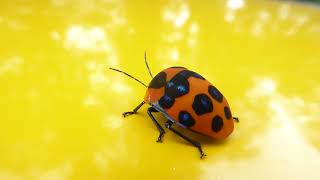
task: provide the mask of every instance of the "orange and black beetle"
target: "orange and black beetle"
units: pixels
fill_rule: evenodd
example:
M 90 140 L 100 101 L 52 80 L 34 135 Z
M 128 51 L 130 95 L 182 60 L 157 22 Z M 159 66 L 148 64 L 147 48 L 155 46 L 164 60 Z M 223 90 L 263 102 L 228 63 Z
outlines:
M 147 102 L 150 106 L 147 112 L 153 122 L 156 126 L 160 133 L 157 142 L 161 142 L 165 132 L 161 125 L 157 121 L 152 114 L 152 112 L 160 112 L 169 120 L 165 123 L 165 127 L 172 131 L 192 144 L 197 147 L 201 154 L 202 159 L 205 155 L 199 142 L 192 140 L 186 136 L 171 127 L 176 124 L 182 127 L 207 136 L 217 139 L 227 138 L 233 131 L 234 127 L 234 123 L 233 119 L 238 122 L 238 118 L 232 116 L 229 104 L 226 99 L 219 90 L 203 77 L 195 72 L 189 70 L 183 67 L 171 67 L 164 70 L 159 73 L 154 77 L 152 75 L 145 56 L 145 62 L 150 74 L 153 78 L 148 86 L 125 72 L 111 68 L 110 69 L 123 73 L 144 85 L 147 89 L 143 102 L 138 105 L 133 111 L 123 113 L 123 117 L 137 113 L 139 108 Z

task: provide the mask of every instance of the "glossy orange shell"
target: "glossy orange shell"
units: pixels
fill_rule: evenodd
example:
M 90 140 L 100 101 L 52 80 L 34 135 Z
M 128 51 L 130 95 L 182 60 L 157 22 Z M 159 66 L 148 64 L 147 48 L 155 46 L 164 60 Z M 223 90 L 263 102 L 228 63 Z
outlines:
M 216 100 L 209 95 L 208 90 L 208 86 L 212 85 L 209 81 L 192 77 L 187 78 L 189 85 L 189 89 L 188 93 L 180 97 L 176 98 L 174 104 L 169 108 L 163 110 L 177 122 L 179 122 L 179 113 L 182 111 L 186 111 L 191 114 L 196 123 L 188 129 L 190 129 L 198 133 L 206 135 L 216 139 L 222 139 L 227 137 L 233 132 L 234 126 L 234 122 L 231 118 L 227 119 L 224 110 L 225 106 L 230 109 L 229 105 L 225 97 L 223 95 L 223 100 L 221 103 Z M 202 94 L 207 94 L 210 98 L 214 107 L 212 112 L 209 112 L 202 115 L 197 115 L 193 109 L 192 106 L 196 95 L 201 93 Z M 145 102 L 153 105 L 158 104 L 159 99 L 165 94 L 165 86 L 157 89 L 149 87 L 144 98 Z M 166 73 L 166 82 L 168 82 L 176 75 L 180 72 L 188 69 L 182 68 L 169 68 L 162 71 L 162 72 Z M 215 133 L 212 129 L 212 119 L 218 114 L 223 120 L 223 125 L 222 129 Z

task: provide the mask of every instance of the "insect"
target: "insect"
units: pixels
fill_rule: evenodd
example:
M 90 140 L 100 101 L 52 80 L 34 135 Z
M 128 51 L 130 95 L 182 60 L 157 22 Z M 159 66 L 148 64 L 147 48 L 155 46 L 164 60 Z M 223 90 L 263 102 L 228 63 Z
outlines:
M 223 139 L 228 137 L 233 132 L 234 126 L 234 121 L 239 122 L 238 118 L 232 116 L 231 110 L 226 99 L 218 89 L 202 76 L 195 72 L 189 70 L 183 67 L 171 67 L 159 72 L 154 78 L 149 67 L 145 52 L 144 57 L 146 66 L 152 79 L 148 86 L 136 78 L 120 70 L 109 68 L 109 69 L 120 72 L 134 79 L 146 87 L 147 89 L 144 100 L 132 111 L 122 113 L 124 117 L 134 114 L 145 104 L 149 104 L 150 106 L 147 111 L 152 121 L 159 131 L 157 142 L 162 142 L 165 133 L 164 129 L 154 117 L 152 113 L 159 112 L 167 119 L 165 127 L 184 139 L 189 142 L 198 149 L 202 159 L 205 155 L 199 142 L 195 141 L 173 128 L 174 125 L 177 125 L 197 133 L 208 136 L 215 139 Z

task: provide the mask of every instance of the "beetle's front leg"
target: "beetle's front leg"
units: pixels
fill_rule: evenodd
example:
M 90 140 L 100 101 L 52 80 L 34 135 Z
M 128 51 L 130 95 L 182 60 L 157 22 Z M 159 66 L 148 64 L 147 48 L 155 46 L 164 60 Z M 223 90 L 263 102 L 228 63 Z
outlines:
M 235 122 L 239 123 L 239 118 L 237 117 L 233 117 L 233 118 Z
M 152 112 L 158 112 L 157 110 L 152 107 L 151 107 L 149 108 L 148 109 L 148 114 L 153 122 L 156 126 L 159 131 L 159 133 L 160 133 L 158 137 L 157 142 L 162 142 L 162 139 L 165 133 L 165 132 L 164 130 L 154 117 L 152 114 Z
M 122 114 L 124 118 L 125 117 L 133 114 L 136 114 L 139 109 L 146 103 L 144 101 L 138 105 L 133 111 L 125 112 Z

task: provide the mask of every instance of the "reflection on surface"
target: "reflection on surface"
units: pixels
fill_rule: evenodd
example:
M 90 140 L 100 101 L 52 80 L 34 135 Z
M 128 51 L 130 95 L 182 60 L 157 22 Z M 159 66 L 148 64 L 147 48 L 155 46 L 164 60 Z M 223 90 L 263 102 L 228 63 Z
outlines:
M 245 3 L 244 0 L 228 0 L 227 3 L 227 7 L 231 9 L 238 9 L 244 6 Z
M 7 73 L 18 73 L 20 70 L 21 66 L 23 63 L 23 59 L 21 57 L 17 56 L 13 57 L 11 57 L 2 61 L 2 63 L 0 65 L 0 76 L 3 75 L 5 75 Z
M 104 51 L 110 51 L 110 47 L 109 46 L 106 42 L 106 36 L 102 28 L 98 27 L 94 27 L 90 28 L 87 29 L 80 26 L 72 26 L 67 30 L 66 35 L 65 44 L 66 48 L 76 48 L 82 50 Z
M 179 28 L 182 27 L 189 18 L 190 16 L 188 5 L 182 1 L 181 2 L 180 0 L 181 4 L 179 2 L 178 8 L 176 3 L 172 3 L 168 9 L 164 10 L 163 15 L 164 20 L 172 23 L 177 27 Z
M 320 39 L 319 9 L 283 2 L 256 2 L 245 0 L 209 1 L 200 2 L 184 0 L 171 0 L 167 2 L 99 0 L 95 1 L 74 1 L 54 0 L 49 3 L 31 2 L 27 4 L 3 1 L 0 7 L 0 37 L 4 43 L 0 51 L 0 81 L 1 85 L 0 118 L 2 123 L 0 127 L 0 179 L 127 179 L 146 179 L 157 173 L 156 179 L 229 179 L 320 179 L 317 170 L 320 166 L 319 77 L 320 53 L 318 43 Z M 155 143 L 158 132 L 147 115 L 145 105 L 137 115 L 123 119 L 121 112 L 134 109 L 142 100 L 146 89 L 134 81 L 120 74 L 106 69 L 110 67 L 122 69 L 145 83 L 151 81 L 144 63 L 143 54 L 146 49 L 150 66 L 153 74 L 169 66 L 184 66 L 201 74 L 219 88 L 227 98 L 235 116 L 240 117 L 240 123 L 235 125 L 235 132 L 226 141 L 216 141 L 182 130 L 192 137 L 201 141 L 208 156 L 204 161 L 199 160 L 197 150 L 170 132 L 166 133 L 163 143 Z M 166 121 L 159 113 L 156 117 L 162 124 Z
M 270 127 L 265 134 L 255 134 L 254 146 L 259 147 L 259 156 L 249 159 L 245 164 L 241 161 L 234 162 L 232 163 L 223 161 L 214 165 L 206 164 L 202 167 L 204 170 L 203 179 L 209 179 L 214 174 L 218 174 L 214 177 L 220 179 L 232 179 L 233 177 L 237 177 L 237 179 L 248 179 L 248 175 L 250 174 L 250 179 L 270 179 L 264 172 L 272 172 L 272 178 L 279 179 L 285 178 L 298 179 L 303 176 L 303 177 L 311 179 L 317 179 L 319 176 L 313 173 L 314 169 L 320 166 L 320 159 L 319 152 L 307 143 L 304 138 L 302 132 L 298 129 L 310 120 L 319 119 L 319 116 L 316 118 L 313 114 L 314 107 L 319 107 L 319 103 L 317 104 L 305 102 L 299 97 L 288 97 L 277 90 L 275 82 L 272 79 L 264 78 L 256 83 L 255 87 L 248 91 L 248 95 L 255 101 L 256 107 L 265 104 L 264 107 L 259 108 L 269 112 L 268 121 L 266 121 L 260 118 L 255 120 L 263 124 Z M 306 170 L 300 171 L 307 165 L 300 162 L 308 162 Z M 223 172 L 232 169 L 232 174 Z M 255 173 L 251 172 L 254 167 Z M 249 120 L 247 117 L 245 120 Z

